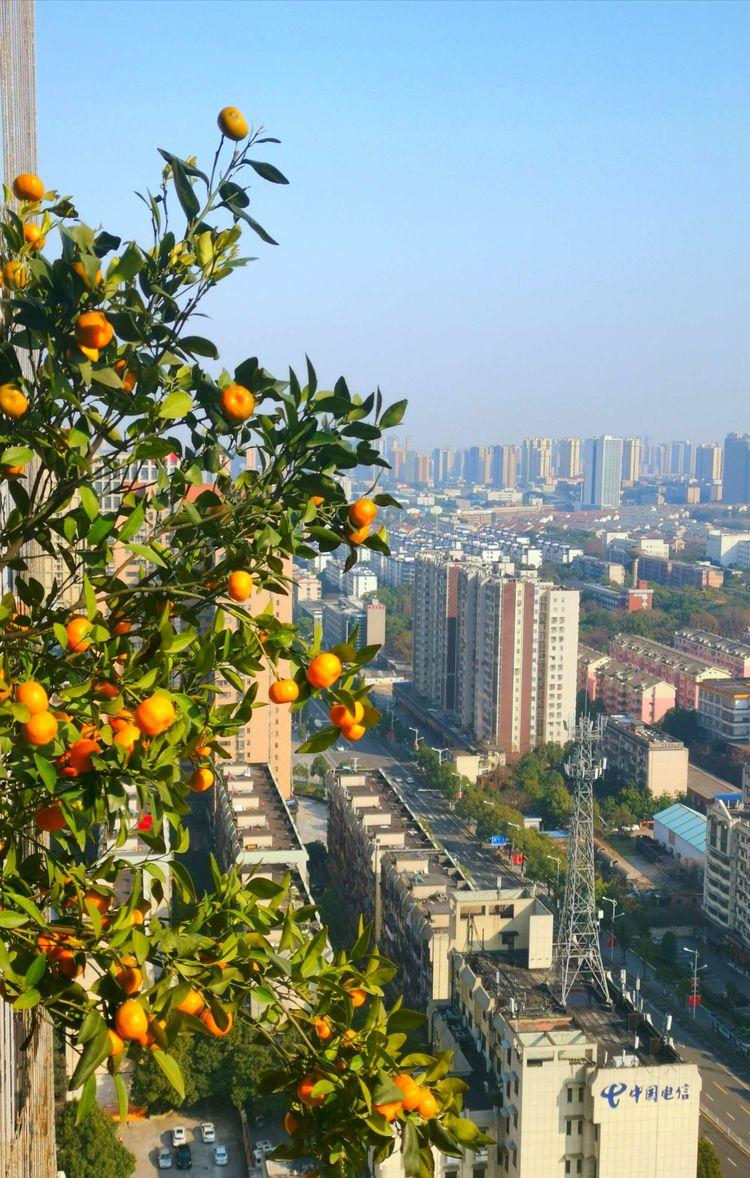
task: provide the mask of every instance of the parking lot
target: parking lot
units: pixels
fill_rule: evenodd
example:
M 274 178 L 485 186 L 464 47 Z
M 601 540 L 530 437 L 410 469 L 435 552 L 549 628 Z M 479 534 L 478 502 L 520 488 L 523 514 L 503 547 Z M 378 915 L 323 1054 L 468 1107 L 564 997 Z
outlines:
M 118 1136 L 136 1158 L 135 1178 L 153 1178 L 157 1174 L 178 1174 L 174 1166 L 170 1170 L 158 1171 L 158 1156 L 160 1148 L 171 1145 L 171 1129 L 179 1125 L 185 1127 L 192 1154 L 192 1175 L 209 1175 L 213 1178 L 247 1178 L 248 1170 L 245 1160 L 239 1119 L 229 1105 L 218 1108 L 203 1107 L 200 1112 L 188 1113 L 181 1111 L 142 1121 L 134 1121 L 118 1128 Z M 213 1160 L 213 1146 L 201 1142 L 200 1123 L 208 1120 L 212 1121 L 216 1128 L 216 1143 L 227 1147 L 230 1164 L 222 1167 L 215 1166 Z

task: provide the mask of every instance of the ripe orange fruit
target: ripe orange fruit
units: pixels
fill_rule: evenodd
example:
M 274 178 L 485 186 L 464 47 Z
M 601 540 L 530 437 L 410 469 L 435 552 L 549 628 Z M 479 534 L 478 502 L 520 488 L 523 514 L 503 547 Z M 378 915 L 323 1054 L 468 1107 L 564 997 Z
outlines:
M 95 891 L 87 891 L 83 897 L 84 902 L 88 903 L 102 915 L 108 911 L 112 902 L 112 897 Z
M 72 980 L 83 972 L 83 968 L 80 964 L 76 962 L 73 952 L 67 948 L 59 948 L 50 954 L 51 960 L 53 960 L 62 975 Z
M 35 250 L 43 249 L 46 239 L 40 226 L 33 223 L 28 223 L 24 225 L 24 240 Z
M 380 1113 L 389 1123 L 394 1120 L 403 1107 L 403 1102 L 398 1101 L 384 1103 L 379 1105 L 377 1103 L 373 1106 L 376 1112 Z
M 194 750 L 194 756 L 201 758 L 205 758 L 210 757 L 213 751 L 211 745 L 207 744 L 200 744 Z
M 371 524 L 377 515 L 378 507 L 372 499 L 368 498 L 363 498 L 358 500 L 350 506 L 348 514 L 349 521 L 355 529 L 362 528 Z
M 113 741 L 113 743 L 125 749 L 129 756 L 135 747 L 141 736 L 141 730 L 134 724 L 129 722 L 125 722 L 118 725 Z
M 220 395 L 220 406 L 226 418 L 233 423 L 241 423 L 252 415 L 255 404 L 255 397 L 245 386 L 234 384 L 223 389 Z
M 83 264 L 80 260 L 73 263 L 72 266 L 73 271 L 77 274 L 86 287 L 90 288 L 92 287 L 92 283 L 86 272 Z M 95 284 L 98 285 L 102 282 L 102 274 L 101 270 L 97 270 L 95 278 Z
M 369 525 L 365 525 L 357 530 L 347 532 L 347 539 L 350 544 L 355 545 L 361 545 L 368 538 L 370 531 Z
M 130 915 L 130 924 L 136 926 L 142 926 L 145 921 L 145 914 L 140 908 L 134 908 L 129 915 Z
M 360 701 L 355 701 L 353 714 L 343 703 L 334 704 L 329 711 L 329 718 L 332 724 L 338 727 L 348 727 L 352 725 L 358 725 L 364 716 L 364 708 Z
M 53 741 L 58 731 L 58 722 L 50 712 L 40 712 L 31 716 L 29 720 L 21 726 L 24 737 L 29 744 L 38 747 L 42 747 Z
M 284 1118 L 284 1126 L 285 1130 L 289 1136 L 293 1136 L 298 1132 L 301 1127 L 300 1123 L 291 1113 L 287 1112 Z
M 162 693 L 156 693 L 143 700 L 136 709 L 134 716 L 135 723 L 143 734 L 153 736 L 160 735 L 168 729 L 176 720 L 176 714 L 174 706 L 168 696 Z
M 421 1089 L 420 1095 L 420 1099 L 417 1110 L 424 1119 L 431 1119 L 437 1114 L 438 1106 L 434 1096 L 429 1090 Z
M 115 1057 L 121 1054 L 125 1048 L 125 1043 L 118 1033 L 110 1028 L 108 1031 L 109 1041 L 110 1045 L 108 1055 L 111 1057 Z
M 80 346 L 79 351 L 88 359 L 92 362 L 95 362 L 99 360 L 100 353 L 98 348 L 87 347 L 85 346 Z
M 28 274 L 26 269 L 22 262 L 15 260 L 9 260 L 4 263 L 2 272 L 3 284 L 7 287 L 13 289 L 22 289 L 26 287 L 28 279 Z
M 137 381 L 137 375 L 132 369 L 128 369 L 125 359 L 121 359 L 116 362 L 115 369 L 122 381 L 126 392 L 131 392 Z
M 278 679 L 269 687 L 269 698 L 273 703 L 278 704 L 293 702 L 297 700 L 299 696 L 299 688 L 297 683 L 293 679 Z
M 119 1036 L 125 1040 L 139 1040 L 145 1037 L 148 1031 L 148 1019 L 146 1011 L 140 1002 L 134 999 L 129 999 L 118 1007 L 115 1016 L 115 1028 Z
M 105 348 L 112 340 L 114 333 L 112 326 L 102 311 L 88 311 L 80 315 L 75 326 L 75 337 L 79 346 L 100 349 Z
M 244 570 L 236 570 L 229 575 L 227 586 L 227 591 L 229 596 L 235 601 L 239 603 L 245 602 L 249 598 L 252 591 L 253 581 L 251 574 Z
M 411 1075 L 407 1074 L 400 1074 L 394 1077 L 394 1084 L 402 1091 L 403 1097 L 402 1102 L 403 1106 L 406 1111 L 414 1111 L 418 1106 L 422 1098 L 424 1091 L 417 1083 Z
M 47 693 L 41 684 L 33 680 L 29 680 L 17 685 L 14 695 L 16 703 L 25 705 L 32 716 L 47 710 L 49 705 Z
M 327 1040 L 332 1037 L 333 1032 L 330 1022 L 327 1018 L 319 1017 L 315 1017 L 313 1020 L 313 1025 L 318 1036 L 323 1041 Z
M 345 988 L 348 990 L 350 998 L 354 1007 L 357 1008 L 361 1006 L 366 1002 L 367 996 L 366 992 L 362 989 L 357 987 L 353 978 L 344 983 Z
M 135 958 L 131 957 L 122 958 L 122 964 L 119 968 L 115 970 L 114 976 L 123 992 L 127 995 L 131 995 L 137 992 L 141 988 L 142 982 L 142 975 L 141 970 L 137 967 Z
M 113 684 L 105 681 L 95 685 L 94 689 L 96 693 L 108 699 L 116 698 L 119 693 L 119 688 Z
M 74 742 L 69 748 L 67 756 L 69 764 L 78 772 L 92 772 L 93 766 L 92 756 L 101 752 L 101 746 L 96 739 L 82 739 Z
M 193 774 L 190 780 L 190 787 L 192 791 L 200 793 L 206 791 L 212 787 L 214 783 L 214 774 L 209 768 L 203 767 L 199 767 Z
M 233 1016 L 230 1010 L 224 1012 L 228 1021 L 224 1028 L 220 1027 L 216 1021 L 209 1007 L 207 1007 L 200 1016 L 203 1023 L 211 1035 L 217 1038 L 224 1037 L 231 1029 L 233 1022 Z
M 325 502 L 324 496 L 315 495 L 311 495 L 310 500 L 314 506 L 318 507 L 323 505 Z
M 205 1004 L 202 994 L 195 989 L 191 989 L 182 1001 L 176 1007 L 177 1010 L 197 1017 L 203 1009 Z
M 0 469 L 0 476 L 9 481 L 14 481 L 24 475 L 25 469 L 23 466 L 5 466 Z
M 27 411 L 29 402 L 25 395 L 14 385 L 10 383 L 0 384 L 0 410 L 7 416 L 13 418 L 20 418 Z
M 337 656 L 331 653 L 323 652 L 313 658 L 306 671 L 306 678 L 311 685 L 316 688 L 328 688 L 342 675 L 342 665 Z
M 39 201 L 44 195 L 45 191 L 45 187 L 41 179 L 34 174 L 28 173 L 22 173 L 15 177 L 12 183 L 12 188 L 15 195 L 19 200 L 32 201 Z
M 117 621 L 116 621 L 111 630 L 112 635 L 118 637 L 128 634 L 132 629 L 132 622 L 128 618 L 123 618 Z
M 248 134 L 248 124 L 239 109 L 233 106 L 227 106 L 220 111 L 217 119 L 217 123 L 223 135 L 230 140 L 239 141 L 245 138 Z
M 345 739 L 352 741 L 358 741 L 365 735 L 366 729 L 363 725 L 357 723 L 350 725 L 341 726 L 341 732 Z
M 297 1095 L 301 1102 L 310 1106 L 316 1106 L 322 1104 L 326 1099 L 324 1095 L 320 1095 L 316 1097 L 312 1096 L 312 1090 L 321 1078 L 318 1074 L 309 1073 L 302 1078 L 297 1087 Z
M 91 644 L 91 640 L 84 637 L 91 629 L 91 624 L 86 616 L 80 615 L 76 615 L 67 623 L 66 628 L 67 646 L 69 650 L 78 653 L 82 652 L 88 649 Z
M 57 832 L 68 824 L 62 810 L 60 804 L 55 802 L 47 806 L 37 809 L 34 815 L 34 820 L 36 824 L 40 829 L 49 833 Z

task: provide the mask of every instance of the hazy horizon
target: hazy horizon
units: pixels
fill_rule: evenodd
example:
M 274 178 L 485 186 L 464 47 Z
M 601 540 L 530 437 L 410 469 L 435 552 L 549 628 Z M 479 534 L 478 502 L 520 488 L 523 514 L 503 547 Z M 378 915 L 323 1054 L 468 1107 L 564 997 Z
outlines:
M 48 186 L 75 193 L 83 219 L 104 219 L 110 231 L 145 235 L 145 216 L 132 191 L 158 183 L 157 145 L 207 159 L 215 144 L 217 110 L 231 102 L 284 141 L 262 150 L 291 180 L 288 190 L 257 183 L 255 214 L 281 245 L 246 244 L 259 259 L 214 298 L 205 331 L 218 342 L 228 366 L 253 353 L 279 374 L 309 353 L 325 385 L 342 372 L 360 392 L 379 384 L 388 400 L 410 397 L 406 430 L 422 448 L 484 444 L 536 435 L 632 434 L 720 441 L 727 431 L 748 429 L 749 291 L 748 161 L 750 8 L 745 4 L 395 3 L 116 3 L 73 0 L 43 0 L 37 5 L 40 171 Z

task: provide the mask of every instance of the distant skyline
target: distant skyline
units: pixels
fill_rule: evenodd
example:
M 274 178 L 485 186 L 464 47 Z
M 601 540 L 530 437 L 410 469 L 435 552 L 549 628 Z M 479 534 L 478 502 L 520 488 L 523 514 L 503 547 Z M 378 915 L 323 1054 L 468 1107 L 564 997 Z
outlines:
M 425 449 L 509 441 L 532 435 L 648 434 L 653 439 L 717 440 L 748 427 L 750 352 L 750 153 L 750 6 L 745 3 L 447 3 L 229 2 L 40 0 L 37 6 L 40 171 L 47 185 L 75 194 L 83 219 L 103 218 L 110 231 L 145 237 L 145 217 L 132 191 L 158 183 L 158 145 L 206 159 L 214 148 L 216 111 L 231 102 L 284 141 L 263 149 L 291 180 L 288 190 L 257 184 L 256 216 L 281 243 L 278 249 L 247 239 L 247 250 L 260 259 L 215 294 L 204 331 L 215 339 L 228 366 L 254 353 L 279 376 L 309 353 L 325 385 L 342 373 L 363 394 L 379 383 L 388 400 L 410 397 L 404 432 Z

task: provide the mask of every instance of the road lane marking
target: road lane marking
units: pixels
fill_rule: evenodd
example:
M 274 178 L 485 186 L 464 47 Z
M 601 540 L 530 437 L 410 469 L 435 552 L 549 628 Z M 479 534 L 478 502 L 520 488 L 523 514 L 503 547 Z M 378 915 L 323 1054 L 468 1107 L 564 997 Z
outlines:
M 723 1093 L 728 1096 L 729 1095 L 728 1091 L 719 1084 L 718 1083 L 714 1081 L 714 1085 L 717 1089 Z
M 737 1163 L 730 1158 L 732 1157 L 726 1156 L 726 1160 L 730 1162 L 736 1169 L 737 1167 Z
M 705 1094 L 707 1097 L 707 1098 L 712 1100 L 712 1103 L 714 1099 L 708 1091 L 706 1091 Z

